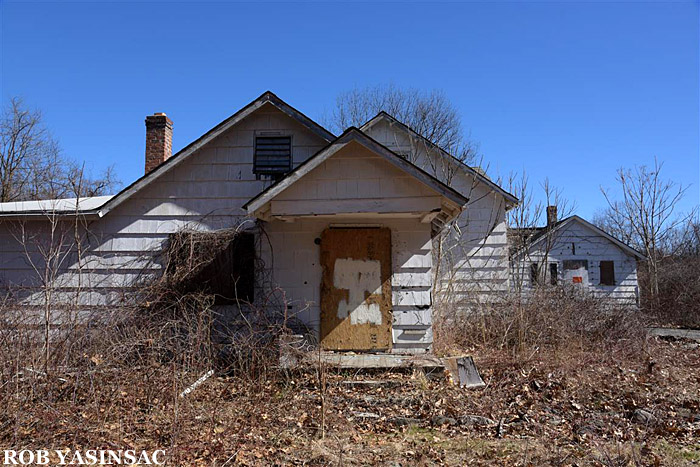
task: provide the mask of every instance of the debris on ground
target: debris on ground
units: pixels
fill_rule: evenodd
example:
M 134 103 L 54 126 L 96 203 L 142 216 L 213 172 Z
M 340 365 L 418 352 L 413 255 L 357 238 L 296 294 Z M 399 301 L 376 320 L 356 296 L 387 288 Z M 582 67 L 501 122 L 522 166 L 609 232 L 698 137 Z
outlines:
M 311 371 L 246 380 L 232 376 L 212 376 L 184 398 L 176 397 L 203 373 L 178 375 L 167 365 L 157 368 L 133 368 L 131 380 L 124 378 L 122 373 L 103 371 L 90 374 L 90 384 L 105 390 L 89 392 L 69 381 L 54 385 L 49 396 L 29 391 L 3 401 L 4 411 L 0 418 L 0 439 L 7 450 L 29 441 L 34 446 L 83 448 L 166 449 L 169 465 L 495 465 L 689 465 L 700 460 L 700 351 L 683 348 L 683 343 L 651 338 L 643 352 L 630 356 L 625 350 L 537 353 L 528 359 L 493 350 L 473 353 L 486 387 L 476 391 L 466 390 L 441 379 L 419 378 L 401 371 L 369 375 L 328 367 L 323 378 Z M 654 356 L 654 372 L 647 372 L 647 355 Z

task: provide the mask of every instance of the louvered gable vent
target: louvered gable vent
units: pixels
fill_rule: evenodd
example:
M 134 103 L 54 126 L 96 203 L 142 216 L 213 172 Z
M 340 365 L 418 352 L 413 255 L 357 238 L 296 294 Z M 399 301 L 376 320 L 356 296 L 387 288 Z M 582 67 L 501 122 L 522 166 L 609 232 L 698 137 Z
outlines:
M 259 174 L 281 175 L 290 171 L 292 167 L 291 140 L 291 136 L 257 136 L 255 144 L 254 173 Z

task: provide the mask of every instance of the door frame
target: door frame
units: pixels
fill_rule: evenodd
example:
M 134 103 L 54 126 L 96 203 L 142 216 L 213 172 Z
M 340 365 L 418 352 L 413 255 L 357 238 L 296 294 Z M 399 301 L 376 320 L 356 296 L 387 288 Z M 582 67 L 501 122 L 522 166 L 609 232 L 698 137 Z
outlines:
M 320 344 L 323 349 L 339 351 L 387 351 L 391 349 L 393 338 L 392 334 L 393 314 L 391 282 L 392 278 L 392 258 L 391 229 L 385 227 L 371 226 L 330 226 L 321 233 L 321 254 L 322 280 L 320 290 Z M 362 304 L 377 305 L 381 314 L 381 324 L 369 323 L 350 324 L 352 311 L 345 317 L 339 317 L 338 307 L 343 301 L 347 304 L 350 300 L 350 290 L 336 286 L 335 267 L 339 259 L 348 259 L 362 261 L 378 261 L 380 265 L 380 280 L 381 294 L 373 294 L 367 290 L 361 291 L 366 295 Z M 358 282 L 361 278 L 362 272 L 358 270 Z

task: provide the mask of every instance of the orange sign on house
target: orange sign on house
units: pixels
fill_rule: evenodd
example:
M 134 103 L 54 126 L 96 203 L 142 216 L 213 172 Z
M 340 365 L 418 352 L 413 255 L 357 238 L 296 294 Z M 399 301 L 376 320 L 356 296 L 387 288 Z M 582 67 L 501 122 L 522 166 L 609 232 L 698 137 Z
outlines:
M 582 283 L 582 277 L 580 276 L 573 276 L 572 281 L 574 283 Z

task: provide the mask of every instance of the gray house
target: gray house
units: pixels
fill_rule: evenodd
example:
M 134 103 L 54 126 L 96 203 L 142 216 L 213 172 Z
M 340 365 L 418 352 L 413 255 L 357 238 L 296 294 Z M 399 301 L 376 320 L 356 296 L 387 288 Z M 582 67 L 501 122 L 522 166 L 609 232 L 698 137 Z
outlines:
M 327 350 L 381 350 L 404 353 L 429 351 L 432 343 L 432 312 L 434 304 L 446 299 L 456 303 L 486 300 L 509 290 L 509 264 L 505 214 L 518 200 L 481 173 L 466 165 L 389 115 L 382 112 L 360 128 L 349 128 L 337 137 L 270 92 L 265 93 L 172 156 L 171 152 L 173 124 L 164 113 L 146 117 L 145 175 L 112 197 L 0 203 L 0 286 L 4 295 L 27 310 L 43 307 L 48 299 L 93 314 L 116 308 L 134 294 L 145 279 L 170 273 L 160 258 L 176 232 L 236 232 L 224 256 L 202 276 L 202 282 L 226 303 L 243 301 L 267 307 L 274 293 L 283 311 L 305 325 Z

